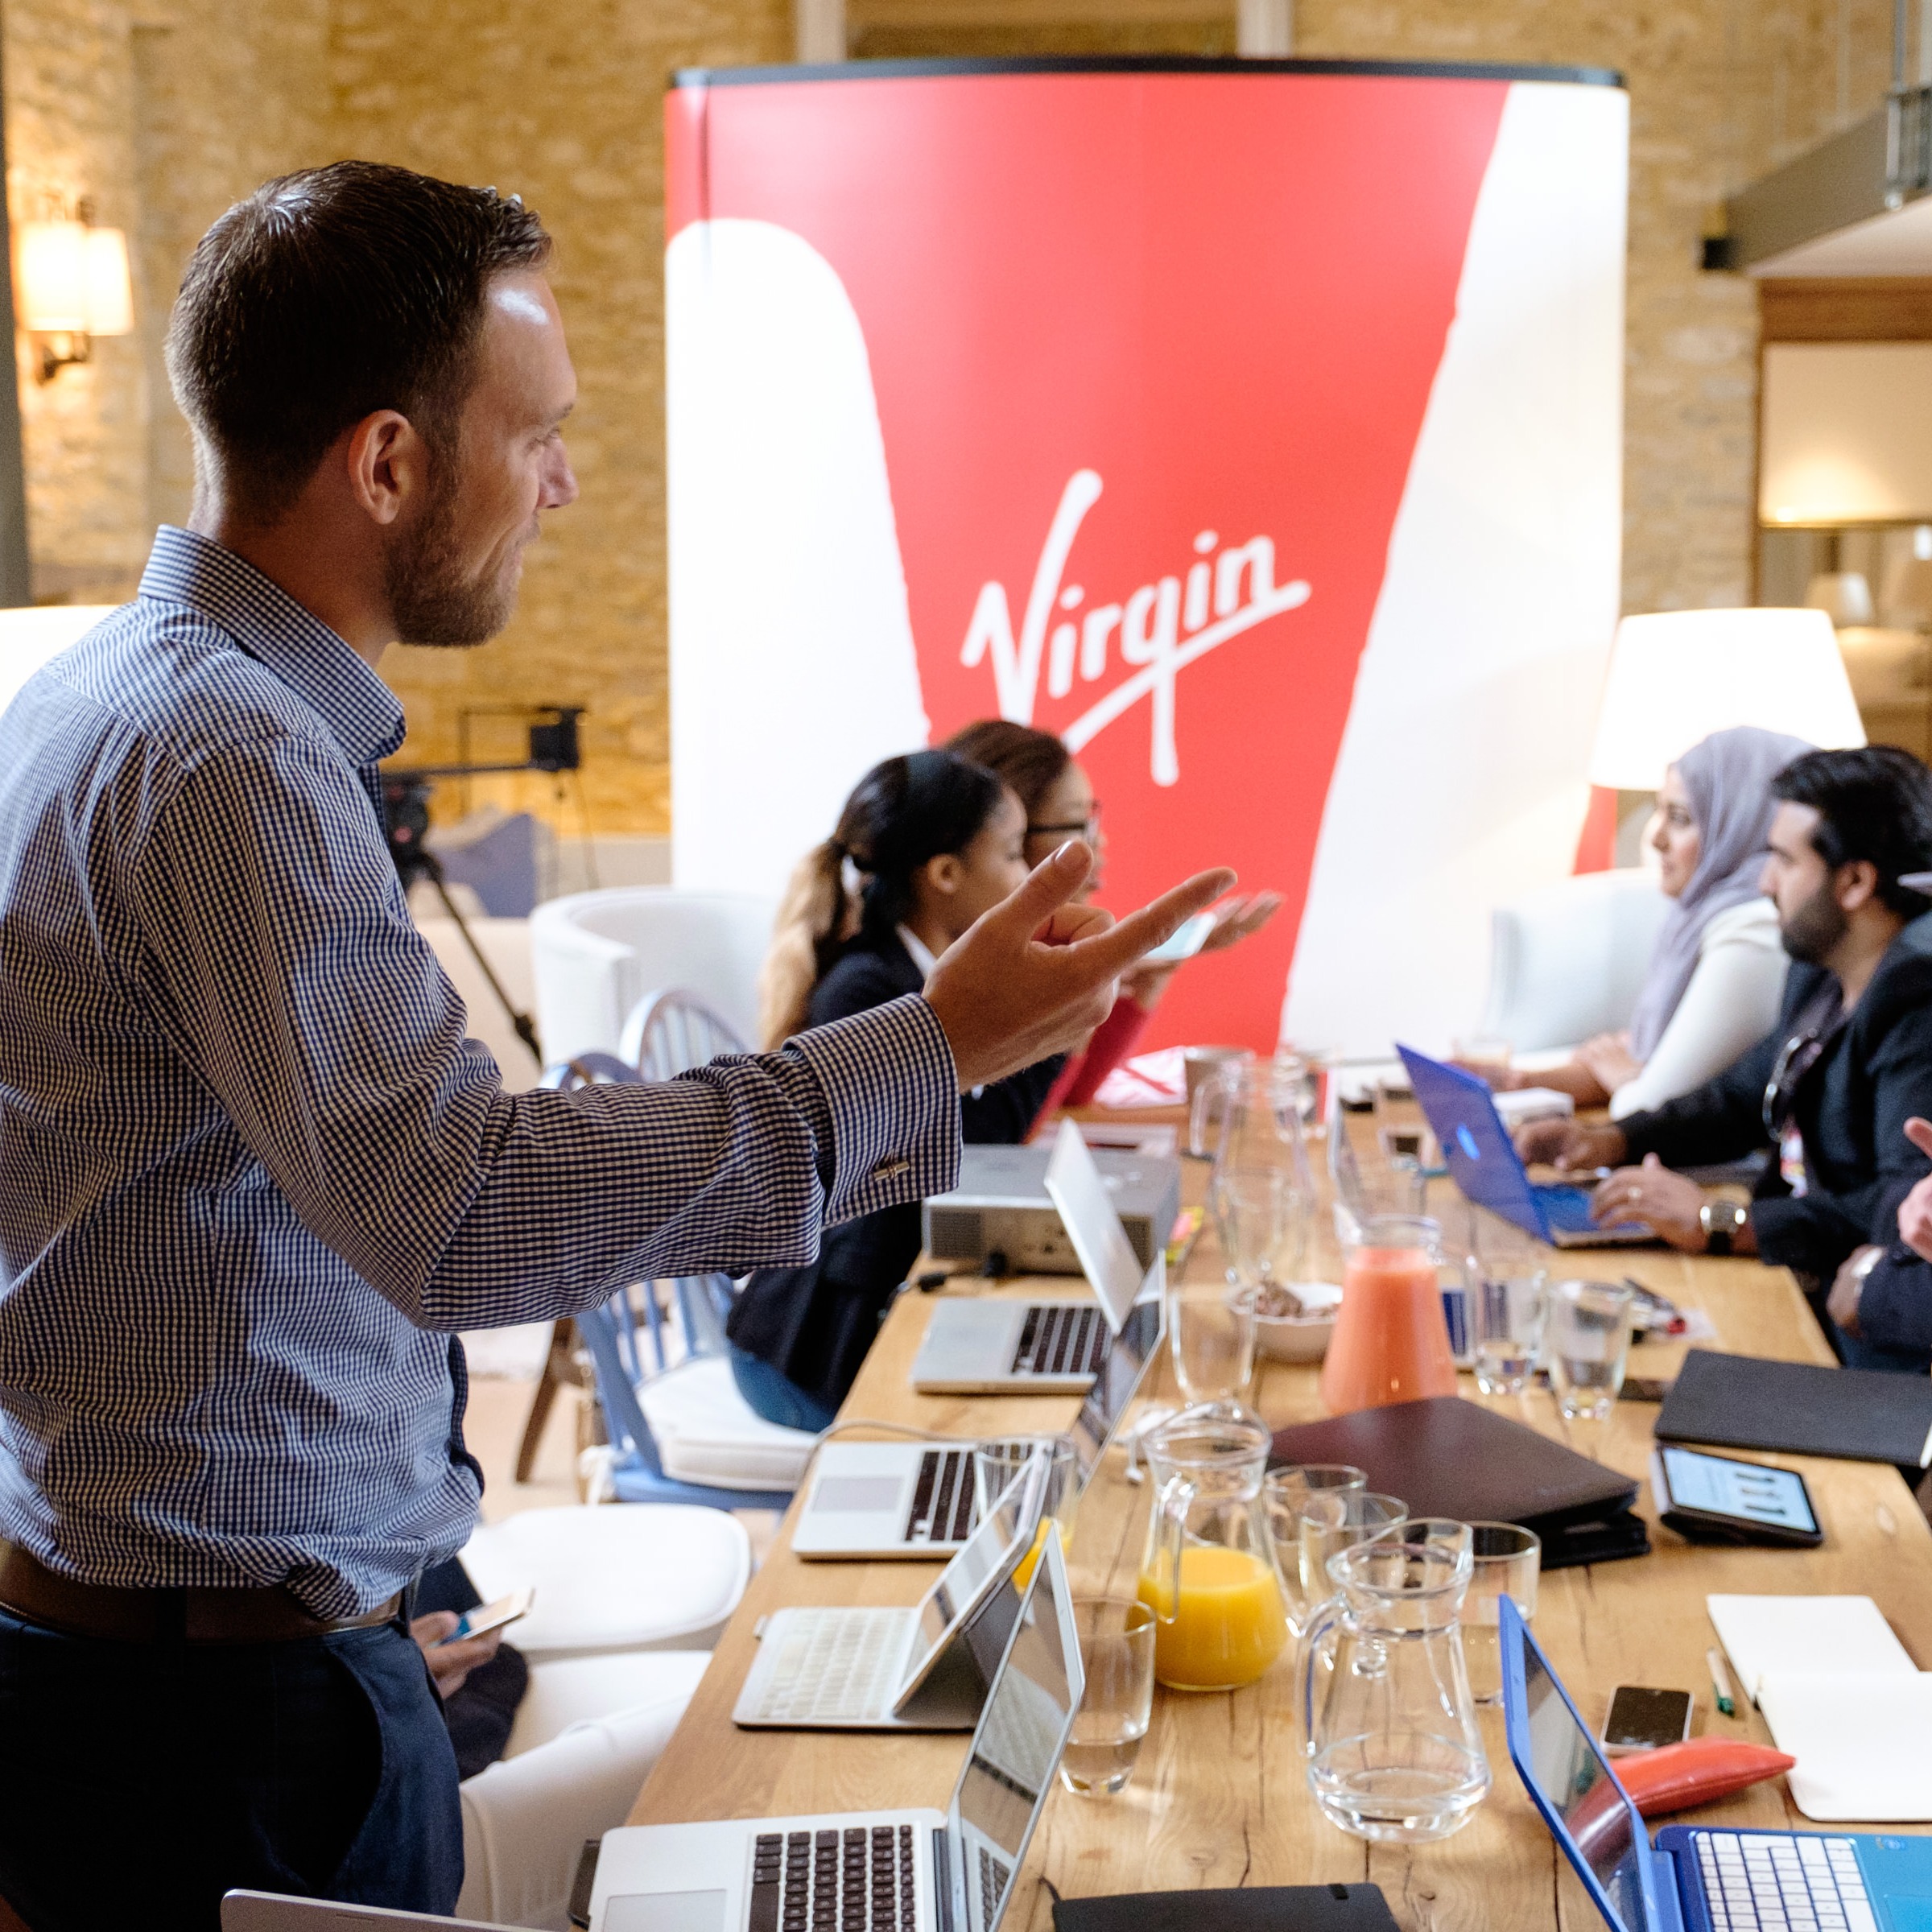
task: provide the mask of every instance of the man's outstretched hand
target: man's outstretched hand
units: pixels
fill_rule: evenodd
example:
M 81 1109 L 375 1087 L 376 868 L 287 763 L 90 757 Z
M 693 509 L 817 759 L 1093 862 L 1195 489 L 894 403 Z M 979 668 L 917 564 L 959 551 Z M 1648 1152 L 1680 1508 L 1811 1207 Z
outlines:
M 1119 923 L 1099 909 L 1068 903 L 1088 877 L 1092 849 L 1078 840 L 1068 843 L 1034 870 L 1024 886 L 978 920 L 939 960 L 928 982 L 925 997 L 947 1034 L 962 1092 L 985 1084 L 1079 1044 L 1105 1018 L 1114 1001 L 1117 976 L 1232 887 L 1235 874 L 1224 868 L 1200 873 Z

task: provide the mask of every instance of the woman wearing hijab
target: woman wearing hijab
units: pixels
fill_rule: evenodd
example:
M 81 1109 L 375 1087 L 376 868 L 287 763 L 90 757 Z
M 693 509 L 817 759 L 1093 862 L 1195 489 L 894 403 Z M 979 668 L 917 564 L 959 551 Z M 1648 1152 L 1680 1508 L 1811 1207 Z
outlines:
M 1657 856 L 1660 888 L 1675 902 L 1664 923 L 1629 1029 L 1584 1042 L 1569 1062 L 1552 1069 L 1515 1071 L 1495 1080 L 1499 1086 L 1553 1086 L 1571 1094 L 1580 1106 L 1608 1106 L 1613 1119 L 1656 1107 L 1703 1084 L 1766 1034 L 1777 1022 L 1786 967 L 1775 910 L 1760 890 L 1769 828 L 1775 807 L 1769 783 L 1783 766 L 1813 747 L 1801 739 L 1749 726 L 1713 733 L 1686 752 L 1665 775 L 1648 838 Z

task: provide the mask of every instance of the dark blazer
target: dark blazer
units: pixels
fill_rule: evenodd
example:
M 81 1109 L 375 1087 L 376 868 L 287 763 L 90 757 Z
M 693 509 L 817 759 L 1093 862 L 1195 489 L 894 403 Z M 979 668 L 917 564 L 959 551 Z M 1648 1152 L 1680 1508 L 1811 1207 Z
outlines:
M 1793 1111 L 1805 1148 L 1807 1192 L 1794 1197 L 1773 1162 L 1757 1185 L 1751 1219 L 1762 1258 L 1827 1282 L 1852 1249 L 1868 1242 L 1895 1243 L 1897 1205 L 1930 1165 L 1903 1136 L 1903 1122 L 1913 1114 L 1932 1113 L 1932 914 L 1907 925 L 1885 955 L 1857 1005 L 1798 1087 Z M 1762 1115 L 1765 1092 L 1778 1055 L 1796 1020 L 1831 977 L 1823 968 L 1794 963 L 1789 974 L 1778 1027 L 1722 1073 L 1686 1096 L 1620 1121 L 1633 1162 L 1654 1151 L 1666 1165 L 1682 1166 L 1728 1162 L 1772 1145 Z
M 832 1408 L 841 1403 L 877 1332 L 880 1320 L 921 1249 L 920 1204 L 910 1203 L 883 1209 L 825 1231 L 816 1260 L 803 1266 L 758 1269 L 745 1280 L 727 1322 L 728 1338 Z M 861 936 L 813 989 L 807 1015 L 811 1026 L 825 1025 L 922 990 L 923 976 L 895 933 L 877 939 Z M 1018 1144 L 1028 1134 L 1064 1060 L 1055 1056 L 961 1098 L 962 1139 L 975 1144 Z

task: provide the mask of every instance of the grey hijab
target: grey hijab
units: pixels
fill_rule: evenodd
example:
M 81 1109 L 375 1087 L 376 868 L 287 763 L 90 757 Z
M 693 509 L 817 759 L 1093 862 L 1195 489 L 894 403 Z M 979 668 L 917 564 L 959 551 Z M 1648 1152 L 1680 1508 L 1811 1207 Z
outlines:
M 1796 737 L 1751 727 L 1740 727 L 1712 733 L 1678 758 L 1674 767 L 1689 796 L 1701 836 L 1700 859 L 1689 884 L 1666 917 L 1629 1027 L 1630 1051 L 1639 1062 L 1653 1053 L 1695 971 L 1704 931 L 1713 917 L 1758 897 L 1774 801 L 1769 782 L 1783 766 L 1815 747 Z

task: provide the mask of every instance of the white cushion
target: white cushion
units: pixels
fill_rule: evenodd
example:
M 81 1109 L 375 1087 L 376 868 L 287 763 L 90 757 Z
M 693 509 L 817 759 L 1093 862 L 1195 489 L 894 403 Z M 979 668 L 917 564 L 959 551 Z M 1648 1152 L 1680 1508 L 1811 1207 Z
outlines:
M 646 1777 L 667 1744 L 688 1702 L 689 1690 L 672 1684 L 651 1702 L 572 1728 L 542 1745 L 491 1766 L 460 1786 L 465 1875 L 456 1909 L 458 1918 L 551 1932 L 565 1932 L 568 1897 L 584 1843 L 625 1823 Z
M 737 1489 L 791 1490 L 798 1486 L 817 1439 L 813 1433 L 775 1426 L 753 1412 L 738 1389 L 728 1357 L 714 1356 L 695 1358 L 643 1385 L 638 1397 L 658 1446 L 665 1472 L 681 1480 Z
M 506 1634 L 532 1660 L 603 1651 L 708 1649 L 743 1594 L 751 1569 L 750 1546 L 742 1525 L 724 1511 L 691 1505 L 640 1505 L 534 1510 L 479 1527 L 461 1557 L 485 1602 L 528 1584 L 537 1592 L 531 1612 Z
M 527 1691 L 518 1706 L 505 1755 L 511 1759 L 543 1745 L 577 1724 L 673 1701 L 680 1711 L 693 1694 L 711 1660 L 710 1652 L 648 1650 L 551 1658 L 531 1665 Z

